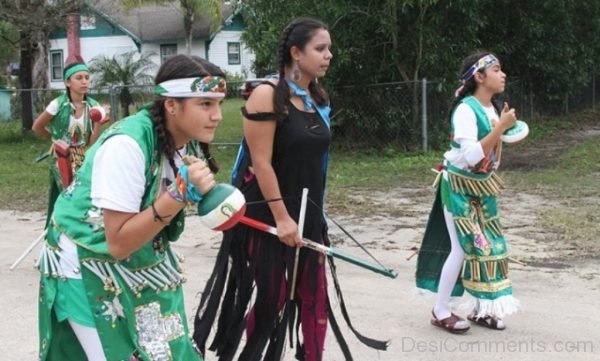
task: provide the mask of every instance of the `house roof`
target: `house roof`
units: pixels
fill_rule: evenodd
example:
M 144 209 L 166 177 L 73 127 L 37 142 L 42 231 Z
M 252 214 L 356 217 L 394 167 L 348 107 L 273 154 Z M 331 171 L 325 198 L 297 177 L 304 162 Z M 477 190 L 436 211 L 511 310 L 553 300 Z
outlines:
M 152 42 L 171 41 L 185 38 L 185 32 L 183 22 L 183 13 L 177 0 L 164 5 L 149 5 L 125 11 L 126 10 L 117 4 L 121 4 L 112 0 L 93 0 L 88 2 L 92 9 L 96 10 L 110 22 L 119 27 L 134 37 L 144 42 Z M 193 22 L 192 33 L 194 39 L 209 39 L 212 35 L 209 16 L 202 15 Z M 224 1 L 222 7 L 223 19 L 229 18 L 235 10 L 229 1 Z

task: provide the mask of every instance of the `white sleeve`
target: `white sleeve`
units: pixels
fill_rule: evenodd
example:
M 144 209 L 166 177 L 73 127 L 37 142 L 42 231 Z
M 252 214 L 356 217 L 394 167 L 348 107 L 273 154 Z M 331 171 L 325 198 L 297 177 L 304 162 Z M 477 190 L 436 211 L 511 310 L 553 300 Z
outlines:
M 145 157 L 139 145 L 129 135 L 116 135 L 107 139 L 96 152 L 92 171 L 91 188 L 91 197 L 93 205 L 100 208 L 129 213 L 136 213 L 140 212 L 140 207 L 145 188 Z
M 58 103 L 57 99 L 53 99 L 48 105 L 45 110 L 46 111 L 50 114 L 54 116 L 55 115 L 58 113 Z
M 485 156 L 480 143 L 477 138 L 478 131 L 476 115 L 469 105 L 462 103 L 456 109 L 453 115 L 452 120 L 454 128 L 454 136 L 453 140 L 460 145 L 460 158 L 470 166 L 473 166 L 480 162 Z

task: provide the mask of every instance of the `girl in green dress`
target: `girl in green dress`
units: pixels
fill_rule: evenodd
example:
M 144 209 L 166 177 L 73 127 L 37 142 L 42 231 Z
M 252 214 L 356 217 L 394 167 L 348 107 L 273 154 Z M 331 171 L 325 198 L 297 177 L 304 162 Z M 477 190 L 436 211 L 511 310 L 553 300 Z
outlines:
M 496 198 L 503 187 L 502 181 L 495 172 L 500 163 L 502 134 L 516 122 L 515 110 L 509 108 L 506 102 L 503 107 L 495 102 L 495 95 L 504 91 L 506 76 L 497 57 L 490 53 L 479 52 L 467 57 L 463 64 L 461 80 L 462 85 L 457 91 L 451 114 L 451 149 L 444 154 L 444 161 L 440 170 L 437 196 L 432 209 L 417 263 L 417 287 L 438 293 L 437 301 L 432 311 L 432 324 L 454 333 L 465 333 L 470 327 L 470 321 L 499 331 L 505 328 L 503 317 L 517 311 L 520 303 L 512 296 L 512 287 L 508 278 L 507 249 L 497 209 Z M 466 289 L 472 297 L 466 306 L 472 312 L 466 320 L 452 313 L 449 304 L 450 295 L 459 296 Z
M 187 203 L 198 203 L 215 184 L 212 174 L 218 170 L 209 153 L 208 146 L 222 117 L 221 106 L 226 90 L 224 75 L 218 67 L 198 57 L 176 55 L 166 60 L 158 71 L 155 88 L 156 100 L 135 114 L 111 125 L 87 152 L 85 161 L 71 184 L 59 197 L 56 203 L 38 266 L 42 274 L 39 301 L 40 360 L 203 360 L 189 336 L 181 284 L 184 280 L 178 255 L 170 244 L 177 240 L 184 227 L 184 208 Z M 192 164 L 184 165 L 181 158 L 186 155 L 191 156 Z
M 89 69 L 81 59 L 64 67 L 63 76 L 66 90 L 64 94 L 52 100 L 41 114 L 35 119 L 32 130 L 37 134 L 44 138 L 52 141 L 53 147 L 51 152 L 50 181 L 47 218 L 48 223 L 56 200 L 59 194 L 69 182 L 58 169 L 57 162 L 57 154 L 54 150 L 54 143 L 61 140 L 68 148 L 71 175 L 76 172 L 83 162 L 85 150 L 98 139 L 101 129 L 101 121 L 93 122 L 89 114 L 92 107 L 100 105 L 96 100 L 87 95 L 91 81 Z

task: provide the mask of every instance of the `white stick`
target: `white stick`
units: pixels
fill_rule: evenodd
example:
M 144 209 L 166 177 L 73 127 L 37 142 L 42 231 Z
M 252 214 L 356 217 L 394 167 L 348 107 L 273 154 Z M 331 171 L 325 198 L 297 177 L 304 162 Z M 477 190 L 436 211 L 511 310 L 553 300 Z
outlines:
M 303 231 L 304 227 L 306 210 L 308 190 L 307 188 L 303 188 L 302 195 L 300 211 L 298 223 L 298 232 L 301 239 L 303 238 Z M 294 300 L 298 265 L 299 261 L 299 257 L 300 247 L 296 246 L 295 256 L 293 270 L 292 281 L 290 293 L 290 300 Z
M 90 262 L 83 262 L 82 265 L 92 272 L 101 279 L 104 285 L 108 284 L 106 278 L 104 274 L 99 271 L 98 265 L 94 264 L 93 261 L 88 261 Z
M 43 240 L 47 233 L 47 229 L 44 229 L 44 230 L 40 236 L 34 240 L 31 244 L 23 253 L 10 267 L 11 271 L 20 264 L 25 257 L 37 246 L 37 244 Z

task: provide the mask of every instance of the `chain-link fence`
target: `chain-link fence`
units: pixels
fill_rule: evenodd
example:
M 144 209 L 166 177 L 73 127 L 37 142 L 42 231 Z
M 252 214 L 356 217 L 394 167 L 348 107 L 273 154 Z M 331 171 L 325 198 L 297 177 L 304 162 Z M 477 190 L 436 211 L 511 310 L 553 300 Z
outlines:
M 136 111 L 142 105 L 152 101 L 155 97 L 153 93 L 154 85 L 141 85 L 139 86 L 116 86 L 109 89 L 109 96 L 111 108 L 111 115 L 112 119 L 120 119 L 129 114 Z M 241 98 L 241 93 L 243 82 L 230 82 L 227 83 L 227 98 Z
M 42 113 L 51 101 L 56 98 L 65 93 L 65 91 L 60 89 L 2 89 L 0 100 L 0 111 L 2 115 L 1 121 L 20 121 L 25 117 L 34 120 L 38 115 Z M 111 110 L 110 112 L 111 120 L 117 120 L 134 113 L 145 104 L 151 102 L 155 97 L 153 93 L 154 85 L 133 85 L 129 86 L 99 87 L 90 89 L 87 95 L 102 104 L 106 104 L 110 105 Z M 241 98 L 241 87 L 244 82 L 228 82 L 228 98 Z
M 446 148 L 449 141 L 449 111 L 452 95 L 448 90 L 444 90 L 438 82 L 423 79 L 419 81 L 361 85 L 342 87 L 332 92 L 334 144 L 339 147 L 348 149 L 367 148 L 390 148 L 408 151 Z M 531 85 L 518 80 L 512 80 L 500 98 L 516 109 L 519 118 L 527 121 L 540 116 L 553 116 L 575 112 L 596 107 L 596 92 L 600 85 L 600 82 L 595 75 L 588 84 L 561 97 L 554 98 L 534 95 Z
M 333 141 L 334 146 L 343 149 L 375 149 L 390 148 L 405 151 L 411 151 L 446 148 L 449 137 L 448 112 L 452 95 L 437 82 L 424 79 L 416 82 L 400 82 L 340 87 L 331 91 Z M 502 96 L 512 107 L 516 108 L 519 118 L 527 121 L 539 116 L 567 114 L 596 106 L 596 92 L 600 85 L 598 77 L 594 76 L 588 84 L 560 98 L 552 99 L 534 96 L 530 85 L 518 80 L 511 80 L 505 92 Z M 117 120 L 135 112 L 144 104 L 154 100 L 153 85 L 144 86 L 118 86 L 92 89 L 88 94 L 101 103 L 111 104 L 111 120 Z M 20 121 L 23 117 L 33 119 L 42 112 L 50 101 L 64 92 L 63 90 L 35 89 L 14 90 L 2 89 L 2 95 L 6 100 L 0 102 L 0 110 L 9 120 Z M 236 107 L 241 105 L 241 92 L 244 82 L 228 82 L 228 98 L 237 98 Z M 241 134 L 241 121 L 237 118 L 229 120 L 239 125 L 239 134 Z M 31 107 L 26 107 L 24 103 L 32 103 Z M 220 142 L 219 135 L 215 141 Z
M 337 88 L 332 96 L 333 119 L 332 120 L 334 136 L 337 145 L 346 148 L 357 148 L 391 146 L 407 149 L 419 141 L 420 127 L 420 120 L 422 97 L 422 92 L 418 82 L 394 82 L 396 83 L 370 84 Z

